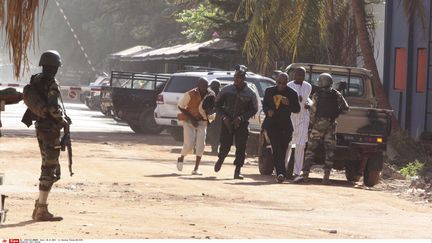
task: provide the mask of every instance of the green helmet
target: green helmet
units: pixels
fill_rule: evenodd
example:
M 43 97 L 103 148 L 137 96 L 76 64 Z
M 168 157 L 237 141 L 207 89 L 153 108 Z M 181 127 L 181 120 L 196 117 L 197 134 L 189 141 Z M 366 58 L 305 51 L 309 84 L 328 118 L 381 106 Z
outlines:
M 60 53 L 54 50 L 49 50 L 47 51 L 46 51 L 41 55 L 39 63 L 39 66 L 52 66 L 59 67 L 62 65 Z
M 318 86 L 321 88 L 330 88 L 332 86 L 333 82 L 332 76 L 328 73 L 321 73 L 318 79 Z

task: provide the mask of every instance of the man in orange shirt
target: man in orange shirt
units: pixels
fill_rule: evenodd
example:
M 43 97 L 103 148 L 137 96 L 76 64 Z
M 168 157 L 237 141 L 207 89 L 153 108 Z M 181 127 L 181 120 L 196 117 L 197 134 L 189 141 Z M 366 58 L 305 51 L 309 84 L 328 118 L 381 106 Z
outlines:
M 193 175 L 202 175 L 202 173 L 198 170 L 202 155 L 203 155 L 205 146 L 206 130 L 209 120 L 209 113 L 211 113 L 212 107 L 207 107 L 202 110 L 202 104 L 203 100 L 210 96 L 214 96 L 214 92 L 208 89 L 208 80 L 203 77 L 198 80 L 197 87 L 185 93 L 178 103 L 178 108 L 182 112 L 178 114 L 178 119 L 182 122 L 184 135 L 184 141 L 181 155 L 177 161 L 177 169 L 182 172 L 184 158 L 187 154 L 191 153 L 194 148 L 196 149 L 196 161 L 194 169 L 192 172 Z

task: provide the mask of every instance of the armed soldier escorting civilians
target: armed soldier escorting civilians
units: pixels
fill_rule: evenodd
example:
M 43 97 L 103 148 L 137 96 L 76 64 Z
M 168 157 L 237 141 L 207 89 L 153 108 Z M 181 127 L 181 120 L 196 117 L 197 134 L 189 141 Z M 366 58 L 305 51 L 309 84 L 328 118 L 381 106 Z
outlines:
M 48 207 L 47 201 L 49 193 L 54 183 L 60 179 L 60 169 L 59 158 L 61 145 L 60 144 L 60 132 L 62 128 L 68 129 L 71 122 L 68 117 L 64 117 L 64 113 L 59 104 L 60 92 L 55 76 L 61 64 L 61 58 L 59 52 L 50 50 L 43 53 L 40 59 L 39 66 L 42 66 L 42 73 L 31 76 L 30 84 L 24 88 L 24 101 L 28 108 L 22 120 L 27 126 L 31 126 L 34 119 L 35 121 L 36 133 L 40 151 L 42 157 L 41 174 L 39 180 L 39 197 L 36 201 L 32 216 L 33 220 L 40 221 L 54 221 L 61 220 L 61 217 L 56 217 L 48 211 Z
M 314 158 L 314 154 L 319 144 L 324 143 L 325 157 L 323 184 L 329 184 L 330 182 L 329 178 L 333 163 L 334 152 L 336 144 L 336 140 L 335 133 L 337 124 L 336 119 L 340 114 L 348 111 L 349 107 L 345 99 L 340 92 L 332 88 L 333 80 L 332 76 L 327 73 L 322 73 L 318 79 L 319 90 L 313 94 L 312 99 L 313 104 L 310 111 L 310 124 L 311 130 L 308 143 L 303 170 L 302 180 L 308 179 L 311 166 Z

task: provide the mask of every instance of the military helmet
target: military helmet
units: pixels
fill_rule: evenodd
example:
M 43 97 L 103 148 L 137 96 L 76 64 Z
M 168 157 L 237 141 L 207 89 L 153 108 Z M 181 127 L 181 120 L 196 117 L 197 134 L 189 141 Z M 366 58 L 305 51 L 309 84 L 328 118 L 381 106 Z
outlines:
M 327 88 L 331 87 L 333 83 L 333 79 L 331 75 L 328 73 L 321 73 L 318 79 L 318 86 L 321 88 Z
M 52 66 L 59 67 L 62 65 L 60 53 L 54 50 L 47 50 L 41 55 L 39 63 L 39 66 Z

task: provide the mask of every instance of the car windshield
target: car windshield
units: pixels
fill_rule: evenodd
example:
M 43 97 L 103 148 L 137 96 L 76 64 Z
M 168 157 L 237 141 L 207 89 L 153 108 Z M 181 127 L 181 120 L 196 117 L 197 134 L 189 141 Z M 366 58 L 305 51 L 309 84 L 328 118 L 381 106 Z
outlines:
M 362 77 L 358 76 L 351 76 L 349 82 L 349 87 L 348 91 L 346 90 L 343 91 L 344 96 L 358 97 L 362 97 L 364 94 L 364 81 Z M 339 86 L 340 82 L 344 82 L 348 85 L 348 75 L 332 74 L 333 80 L 333 88 L 337 89 Z M 312 76 L 310 80 L 309 78 L 309 74 L 308 72 L 305 76 L 305 80 L 310 82 L 314 85 L 318 86 L 318 81 L 317 81 L 320 74 L 321 73 L 312 73 Z
M 184 93 L 196 87 L 197 87 L 198 77 L 188 76 L 175 76 L 170 79 L 164 91 L 166 92 L 179 93 Z

